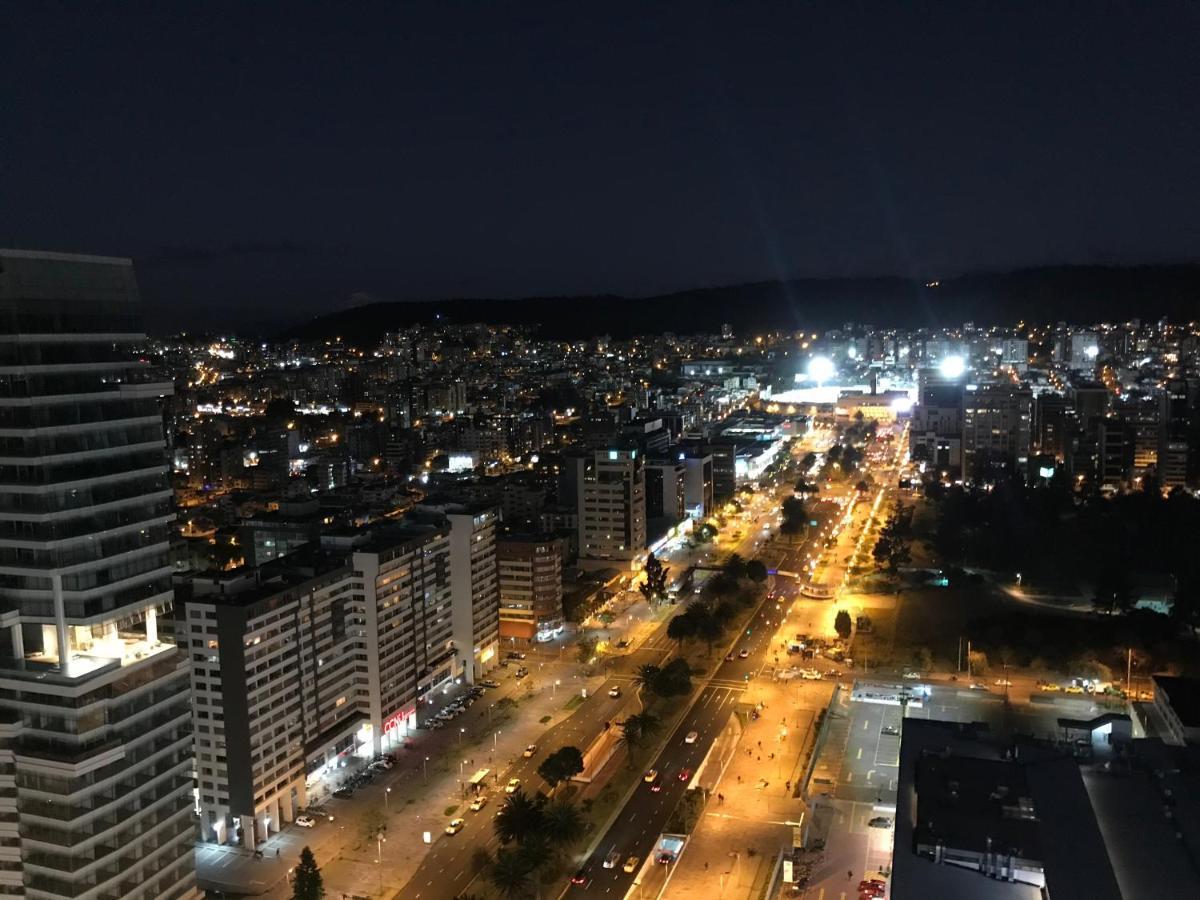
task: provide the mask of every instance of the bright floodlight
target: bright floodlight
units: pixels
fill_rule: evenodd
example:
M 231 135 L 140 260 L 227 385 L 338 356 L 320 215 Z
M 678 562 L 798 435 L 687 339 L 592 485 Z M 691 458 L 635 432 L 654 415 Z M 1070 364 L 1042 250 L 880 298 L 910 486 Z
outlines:
M 945 377 L 949 379 L 955 379 L 961 376 L 965 371 L 965 363 L 962 357 L 957 355 L 951 355 L 942 359 L 939 364 L 939 372 Z
M 835 367 L 833 361 L 824 356 L 815 356 L 810 361 L 808 365 L 808 374 L 811 379 L 819 383 L 822 383 L 832 378 L 835 373 Z
M 1098 356 L 1099 352 L 1098 346 L 1094 345 L 1090 345 L 1084 351 L 1086 355 L 1089 359 L 1094 359 Z

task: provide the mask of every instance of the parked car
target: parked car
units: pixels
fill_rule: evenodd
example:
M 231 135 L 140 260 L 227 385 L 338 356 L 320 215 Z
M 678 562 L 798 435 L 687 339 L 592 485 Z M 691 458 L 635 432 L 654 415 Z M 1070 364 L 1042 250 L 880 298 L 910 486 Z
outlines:
M 340 799 L 349 799 L 353 794 L 353 789 L 348 787 L 341 787 L 333 791 L 333 796 Z
M 316 824 L 316 819 L 308 815 L 298 815 L 293 823 L 300 827 L 309 828 L 313 828 Z
M 876 828 L 892 828 L 892 818 L 880 816 L 871 818 L 867 823 L 869 827 Z
M 480 683 L 484 688 L 493 689 L 500 687 L 500 683 L 492 679 L 487 679 L 480 682 Z

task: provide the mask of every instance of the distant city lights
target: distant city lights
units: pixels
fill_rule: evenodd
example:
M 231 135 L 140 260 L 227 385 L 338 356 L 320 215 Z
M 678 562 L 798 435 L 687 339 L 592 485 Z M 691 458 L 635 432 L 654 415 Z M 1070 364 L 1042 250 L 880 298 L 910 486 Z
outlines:
M 938 368 L 941 375 L 946 378 L 951 379 L 956 379 L 964 374 L 966 367 L 963 357 L 956 355 L 952 355 L 944 358 L 940 361 Z

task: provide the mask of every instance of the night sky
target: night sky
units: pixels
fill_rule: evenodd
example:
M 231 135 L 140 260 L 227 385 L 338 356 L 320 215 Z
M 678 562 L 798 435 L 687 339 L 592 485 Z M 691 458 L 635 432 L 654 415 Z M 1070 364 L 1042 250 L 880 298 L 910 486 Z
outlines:
M 0 3 L 5 23 L 0 70 L 0 245 L 134 256 L 152 327 L 221 328 L 286 322 L 374 297 L 392 299 L 614 291 L 635 294 L 787 276 L 889 274 L 929 277 L 1047 262 L 1126 262 L 1200 260 L 1200 3 L 1005 3 L 512 3 L 348 4 Z

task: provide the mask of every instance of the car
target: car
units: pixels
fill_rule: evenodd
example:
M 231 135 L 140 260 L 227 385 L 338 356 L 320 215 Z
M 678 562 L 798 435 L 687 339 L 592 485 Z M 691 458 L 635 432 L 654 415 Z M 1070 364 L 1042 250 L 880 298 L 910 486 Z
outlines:
M 511 794 L 516 792 L 521 784 L 520 778 L 511 778 L 505 787 L 505 792 Z
M 822 677 L 820 671 L 814 668 L 810 668 L 801 670 L 801 677 L 806 680 L 820 680 Z
M 333 791 L 333 796 L 340 799 L 349 799 L 353 794 L 353 789 L 348 787 L 341 787 Z
M 650 790 L 653 792 L 661 792 L 663 785 L 663 780 L 661 776 L 655 778 L 650 784 Z
M 868 820 L 868 826 L 874 828 L 882 828 L 886 829 L 892 827 L 892 819 L 889 817 L 880 816 L 878 817 L 874 817 Z
M 524 758 L 531 758 L 536 754 L 537 750 L 537 746 L 533 744 L 529 744 L 525 749 L 522 754 Z
M 1065 692 L 1071 694 L 1081 694 L 1085 693 L 1083 686 L 1071 684 L 1065 688 Z
M 682 782 L 686 782 L 690 780 L 693 774 L 693 770 L 685 767 L 680 769 L 679 773 L 677 775 L 677 779 Z
M 829 670 L 823 673 L 825 678 L 836 679 L 840 678 L 842 675 L 842 671 L 834 669 L 833 670 Z
M 694 730 L 693 731 L 689 731 L 685 737 L 685 744 L 693 744 L 697 741 L 698 737 L 698 732 Z
M 675 854 L 669 851 L 661 851 L 656 858 L 656 863 L 667 865 L 673 863 L 675 860 Z
M 522 667 L 517 670 L 514 677 L 519 680 L 524 678 L 529 674 L 528 669 Z
M 298 815 L 294 822 L 297 826 L 307 828 L 313 828 L 316 824 L 316 819 L 308 815 Z
M 461 831 L 465 824 L 465 820 L 456 817 L 449 822 L 445 829 L 445 833 L 449 835 L 454 835 Z
M 488 800 L 487 795 L 480 795 L 473 799 L 468 807 L 473 811 L 479 811 L 487 804 Z
M 726 655 L 725 660 L 728 662 L 732 662 L 735 658 L 734 654 L 731 652 Z
M 636 870 L 640 861 L 639 857 L 635 856 L 631 856 L 626 859 L 623 867 L 623 871 L 628 874 L 633 874 Z
M 649 783 L 653 782 L 657 779 L 659 774 L 657 769 L 652 768 L 645 773 L 644 778 L 644 782 Z
M 1061 686 L 1056 683 L 1052 682 L 1043 682 L 1039 684 L 1039 690 L 1046 692 L 1057 692 L 1061 690 Z
M 517 660 L 524 660 L 526 657 L 526 653 L 522 652 L 514 651 L 506 654 L 506 659 Z
M 969 690 L 981 692 L 989 692 L 989 688 L 987 685 L 980 683 L 973 682 L 969 684 Z
M 620 860 L 620 852 L 613 848 L 606 856 L 602 864 L 605 869 L 614 869 Z
M 1011 687 L 1012 683 L 1009 679 L 999 678 L 994 681 L 994 685 L 1001 687 Z
M 739 651 L 738 656 L 741 659 L 745 659 L 749 657 L 749 652 L 747 649 L 743 649 Z
M 882 890 L 886 887 L 886 883 L 879 879 L 865 879 L 860 881 L 859 888 L 860 891 L 871 890 L 871 891 Z
M 893 725 L 886 725 L 881 728 L 881 734 L 894 736 L 900 734 L 899 728 Z
M 481 686 L 488 689 L 494 689 L 500 687 L 500 683 L 492 679 L 487 679 L 480 682 Z
M 622 692 L 619 686 L 614 686 L 609 690 L 608 694 L 610 698 L 616 699 L 621 697 Z
M 902 676 L 905 679 L 914 680 L 919 679 L 922 677 L 920 673 L 915 671 L 905 671 Z
M 623 640 L 618 641 L 616 645 L 617 649 L 625 649 L 630 646 L 630 642 L 626 639 L 621 639 Z
M 584 868 L 579 870 L 571 877 L 571 884 L 584 885 L 590 882 L 591 878 L 590 869 Z

